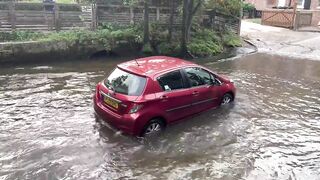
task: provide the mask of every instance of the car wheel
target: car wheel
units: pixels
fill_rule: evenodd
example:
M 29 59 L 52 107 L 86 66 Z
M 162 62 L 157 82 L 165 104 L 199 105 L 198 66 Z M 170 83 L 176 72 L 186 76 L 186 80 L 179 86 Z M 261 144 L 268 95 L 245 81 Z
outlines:
M 154 119 L 150 121 L 149 121 L 146 125 L 143 131 L 142 136 L 147 137 L 156 135 L 163 131 L 165 126 L 164 125 L 163 121 L 159 119 Z
M 229 93 L 228 93 L 224 95 L 221 101 L 221 105 L 225 105 L 231 103 L 233 100 L 233 96 Z

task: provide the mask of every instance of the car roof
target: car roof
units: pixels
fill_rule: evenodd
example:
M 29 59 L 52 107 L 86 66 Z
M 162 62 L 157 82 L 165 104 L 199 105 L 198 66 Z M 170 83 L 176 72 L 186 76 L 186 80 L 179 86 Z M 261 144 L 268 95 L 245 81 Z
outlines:
M 151 77 L 153 77 L 158 74 L 172 70 L 187 67 L 194 66 L 198 66 L 197 64 L 184 60 L 177 58 L 170 57 L 164 56 L 151 56 L 153 57 L 140 58 L 138 59 L 125 62 L 118 65 L 119 68 L 129 72 L 131 72 L 135 74 L 140 75 Z

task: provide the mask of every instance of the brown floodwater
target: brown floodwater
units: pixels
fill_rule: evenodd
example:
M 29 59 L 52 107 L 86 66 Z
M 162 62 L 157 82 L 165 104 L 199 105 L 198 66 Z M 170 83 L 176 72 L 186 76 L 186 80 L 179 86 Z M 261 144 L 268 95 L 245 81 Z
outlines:
M 196 61 L 220 74 L 225 74 L 234 80 L 239 90 L 235 102 L 228 106 L 208 111 L 169 127 L 159 138 L 145 140 L 126 136 L 110 128 L 94 115 L 91 98 L 97 82 L 103 79 L 121 59 L 111 59 L 53 63 L 49 64 L 33 64 L 16 66 L 0 67 L 0 179 L 78 179 L 223 179 L 231 180 L 242 179 L 320 179 L 320 62 L 291 59 L 287 57 L 274 56 L 265 54 L 255 54 L 220 61 L 202 60 Z

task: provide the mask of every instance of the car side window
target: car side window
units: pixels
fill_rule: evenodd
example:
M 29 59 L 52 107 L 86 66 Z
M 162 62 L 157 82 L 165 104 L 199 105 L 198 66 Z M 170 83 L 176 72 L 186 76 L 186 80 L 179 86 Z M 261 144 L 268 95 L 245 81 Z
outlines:
M 218 86 L 222 84 L 222 83 L 219 79 L 215 74 L 211 74 L 211 77 L 213 81 L 214 85 L 218 85 Z
M 193 87 L 204 85 L 212 85 L 212 81 L 211 76 L 208 72 L 200 68 L 196 67 L 191 67 L 193 68 L 186 68 L 185 71 L 188 79 L 190 83 L 190 86 Z
M 182 76 L 179 70 L 171 72 L 170 72 L 158 78 L 157 79 L 160 85 L 164 91 L 169 91 L 178 89 L 182 89 L 184 88 L 184 84 Z

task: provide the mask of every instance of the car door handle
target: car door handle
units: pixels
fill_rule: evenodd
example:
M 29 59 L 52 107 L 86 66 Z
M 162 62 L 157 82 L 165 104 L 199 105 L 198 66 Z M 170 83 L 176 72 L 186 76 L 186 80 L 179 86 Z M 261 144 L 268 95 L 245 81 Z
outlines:
M 200 93 L 197 91 L 195 91 L 191 94 L 194 95 L 198 95 Z
M 168 97 L 167 95 L 163 95 L 159 97 L 161 98 L 160 99 L 164 100 L 169 98 Z

